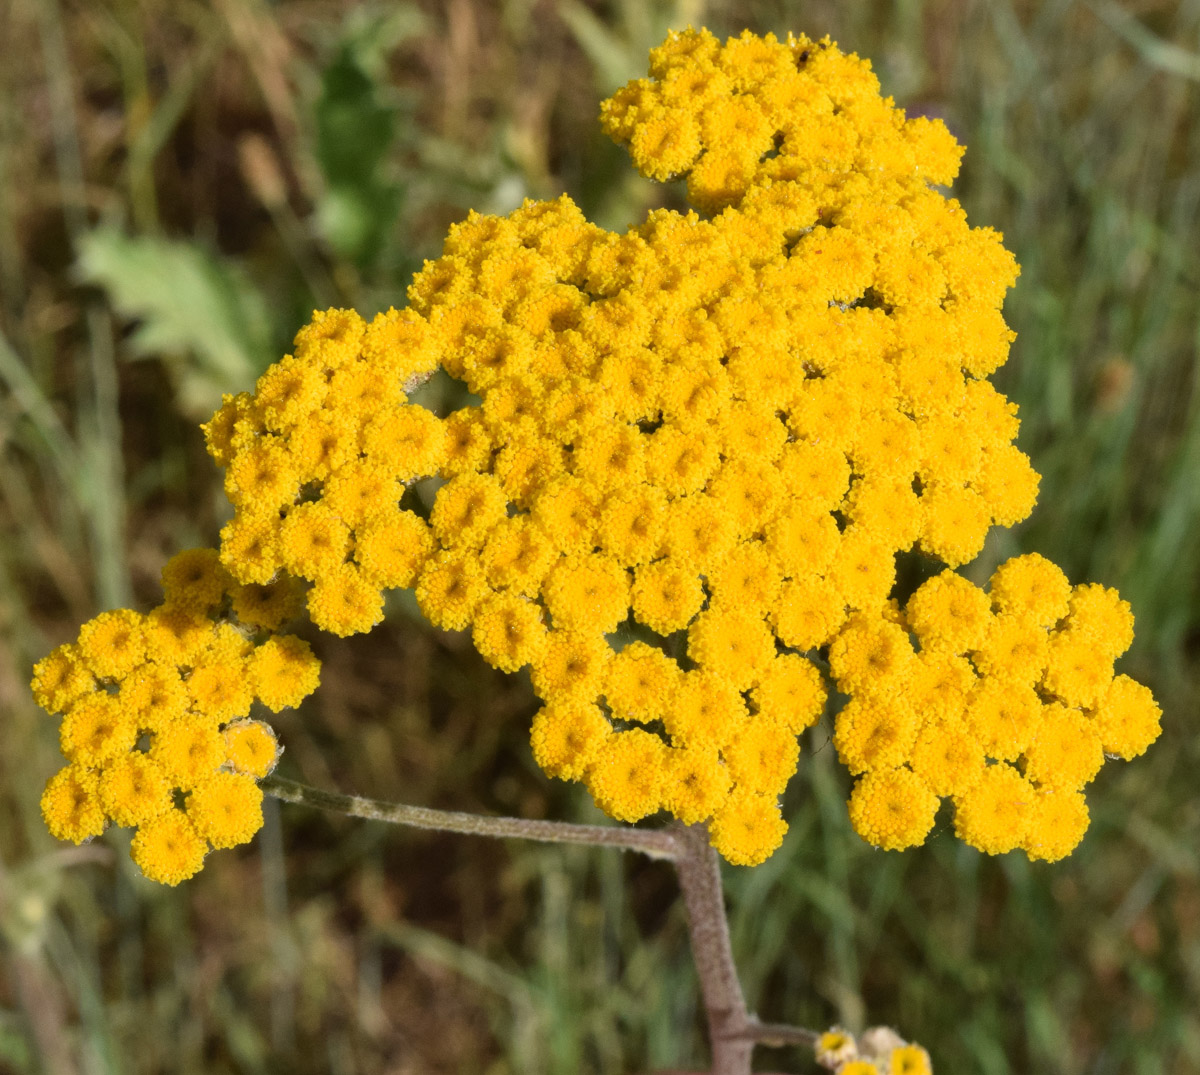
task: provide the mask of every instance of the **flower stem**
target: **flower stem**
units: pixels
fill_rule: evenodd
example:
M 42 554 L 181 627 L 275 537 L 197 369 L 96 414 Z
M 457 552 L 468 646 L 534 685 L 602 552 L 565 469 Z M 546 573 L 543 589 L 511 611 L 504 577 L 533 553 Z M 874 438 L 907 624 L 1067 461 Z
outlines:
M 746 1033 L 752 1024 L 741 988 L 732 953 L 717 854 L 709 843 L 707 831 L 703 824 L 675 829 L 681 853 L 675 862 L 687 913 L 690 938 L 709 1030 L 712 1075 L 750 1075 L 750 1063 L 756 1038 Z
M 642 830 L 627 826 L 607 825 L 601 826 L 581 825 L 557 821 L 485 816 L 462 812 L 446 811 L 331 792 L 272 775 L 260 780 L 263 792 L 285 801 L 307 805 L 355 817 L 441 831 L 506 838 L 519 838 L 545 842 L 570 843 L 615 847 L 640 852 L 655 858 L 675 859 L 679 852 L 678 840 L 673 832 L 665 830 Z

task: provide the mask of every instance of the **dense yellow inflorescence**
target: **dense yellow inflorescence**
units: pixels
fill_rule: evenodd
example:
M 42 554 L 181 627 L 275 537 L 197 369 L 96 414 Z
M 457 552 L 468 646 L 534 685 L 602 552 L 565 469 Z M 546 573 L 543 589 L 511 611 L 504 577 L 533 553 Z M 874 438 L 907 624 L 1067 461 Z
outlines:
M 280 750 L 270 725 L 248 717 L 256 701 L 273 711 L 295 706 L 318 686 L 319 664 L 304 640 L 274 632 L 304 607 L 296 584 L 286 576 L 268 585 L 236 583 L 220 564 L 216 549 L 191 549 L 175 556 L 163 570 L 164 602 L 147 615 L 128 610 L 105 612 L 82 626 L 77 641 L 59 647 L 35 666 L 33 688 L 37 702 L 50 713 L 61 713 L 60 746 L 68 764 L 49 780 L 41 801 L 43 816 L 53 836 L 78 843 L 100 834 L 109 823 L 136 829 L 130 852 L 147 878 L 173 885 L 197 873 L 209 848 L 225 848 L 248 842 L 262 824 L 260 779 L 273 768 Z
M 409 586 L 427 619 L 445 630 L 469 630 L 482 657 L 505 672 L 527 668 L 544 706 L 532 721 L 533 754 L 547 774 L 583 782 L 608 814 L 630 823 L 664 809 L 686 823 L 706 823 L 714 844 L 732 863 L 761 863 L 786 832 L 778 801 L 798 762 L 798 736 L 824 713 L 827 685 L 815 657 L 827 654 L 847 704 L 837 718 L 837 750 L 859 780 L 849 806 L 856 830 L 881 847 L 906 847 L 925 838 L 942 798 L 954 800 L 958 835 L 992 853 L 1018 846 L 1043 859 L 1065 855 L 1088 823 L 1081 792 L 1106 752 L 1131 758 L 1157 734 L 1157 712 L 1147 691 L 1110 668 L 1128 644 L 1128 611 L 1107 589 L 1074 587 L 1019 559 L 1001 569 L 986 595 L 950 572 L 924 584 L 901 611 L 894 594 L 897 554 L 916 550 L 955 568 L 978 555 L 991 525 L 1012 526 L 1033 509 L 1039 478 L 1014 442 L 1017 410 L 986 379 L 1004 362 L 1012 337 L 999 308 L 1019 269 L 993 229 L 969 227 L 961 206 L 936 188 L 954 179 L 962 151 L 941 121 L 908 117 L 881 93 L 869 64 L 825 41 L 744 34 L 723 44 L 704 30 L 673 33 L 651 54 L 650 77 L 629 83 L 602 106 L 602 124 L 646 177 L 684 180 L 693 211 L 656 210 L 621 235 L 590 224 L 569 198 L 527 203 L 506 217 L 469 214 L 408 288 L 408 306 L 365 321 L 351 310 L 319 311 L 251 392 L 227 398 L 204 432 L 237 512 L 221 534 L 221 563 L 247 592 L 297 584 L 315 625 L 342 636 L 367 631 L 382 618 L 384 591 Z M 466 405 L 440 416 L 411 396 L 437 370 L 462 384 Z

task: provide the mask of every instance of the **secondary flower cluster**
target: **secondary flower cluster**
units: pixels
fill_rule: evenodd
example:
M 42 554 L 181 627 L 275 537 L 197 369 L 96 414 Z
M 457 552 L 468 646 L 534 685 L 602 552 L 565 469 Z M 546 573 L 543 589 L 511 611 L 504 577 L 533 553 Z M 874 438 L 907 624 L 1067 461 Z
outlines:
M 333 310 L 319 316 L 295 338 L 295 353 L 274 364 L 259 380 L 255 393 L 230 397 L 204 428 L 209 452 L 226 471 L 225 489 L 237 511 L 221 534 L 221 560 L 242 584 L 266 584 L 282 572 L 313 583 L 306 598 L 310 617 L 318 627 L 342 636 L 368 630 L 382 618 L 382 589 L 410 585 L 433 545 L 425 521 L 398 506 L 405 482 L 435 474 L 444 454 L 445 429 L 429 410 L 406 403 L 405 391 L 429 375 L 438 365 L 430 326 L 409 311 L 378 316 L 368 328 L 354 311 Z
M 102 833 L 108 823 L 136 828 L 130 854 L 148 878 L 173 885 L 197 873 L 209 848 L 226 848 L 247 842 L 262 825 L 261 792 L 255 781 L 273 769 L 279 750 L 271 727 L 248 716 L 256 700 L 275 712 L 295 705 L 318 686 L 319 665 L 304 640 L 272 633 L 299 610 L 295 586 L 285 578 L 270 586 L 237 585 L 219 565 L 216 549 L 192 549 L 175 556 L 163 570 L 164 602 L 147 615 L 124 609 L 106 612 L 83 625 L 76 642 L 60 646 L 35 666 L 33 688 L 37 702 L 50 713 L 63 713 L 59 743 L 68 764 L 49 780 L 40 806 L 52 835 L 78 843 Z
M 839 1027 L 834 1027 L 819 1035 L 813 1046 L 816 1062 L 839 1075 L 932 1075 L 932 1067 L 928 1052 L 921 1046 L 905 1042 L 895 1031 L 887 1027 L 875 1027 L 867 1030 L 857 1039 L 847 1031 Z
M 1113 676 L 1113 662 L 1133 641 L 1133 617 L 1114 590 L 1095 585 L 1071 587 L 1061 570 L 1035 553 L 1006 561 L 992 576 L 989 595 L 949 570 L 925 582 L 891 619 L 852 618 L 830 648 L 830 664 L 840 689 L 851 698 L 837 716 L 834 742 L 843 764 L 860 777 L 850 799 L 850 818 L 859 835 L 878 846 L 896 850 L 921 843 L 932 827 L 940 796 L 953 799 L 956 832 L 963 841 L 993 855 L 1022 847 L 1031 859 L 1057 860 L 1076 848 L 1090 820 L 1082 788 L 1095 777 L 1106 755 L 1129 759 L 1142 753 L 1160 732 L 1159 710 L 1148 690 L 1125 676 Z
M 922 676 L 848 673 L 856 639 L 908 637 L 889 605 L 897 553 L 916 548 L 955 567 L 978 554 L 990 525 L 1013 525 L 1033 509 L 1039 477 L 1015 446 L 1016 410 L 986 379 L 1005 359 L 1011 337 L 998 309 L 1018 270 L 994 230 L 969 228 L 961 207 L 929 185 L 952 180 L 962 151 L 939 121 L 906 118 L 880 91 L 868 64 L 826 42 L 745 35 L 722 45 L 705 31 L 672 34 L 651 56 L 651 79 L 631 83 L 602 106 L 605 127 L 656 180 L 686 175 L 690 199 L 712 218 L 659 209 L 622 235 L 592 226 L 568 198 L 524 205 L 506 218 L 470 214 L 411 284 L 408 309 L 365 321 L 347 310 L 319 312 L 251 394 L 230 398 L 205 429 L 237 514 L 222 534 L 222 563 L 244 584 L 289 576 L 308 581 L 308 612 L 318 626 L 342 635 L 368 630 L 381 618 L 384 589 L 411 585 L 428 620 L 445 629 L 470 629 L 480 654 L 506 672 L 528 667 L 544 706 L 532 724 L 533 755 L 550 775 L 585 781 L 600 807 L 628 822 L 665 809 L 687 823 L 707 821 L 714 844 L 733 863 L 761 862 L 783 839 L 778 798 L 797 765 L 797 735 L 823 712 L 827 688 L 809 653 L 832 645 L 839 684 L 855 696 L 839 724 L 838 747 L 862 780 L 851 808 L 860 833 L 895 847 L 902 822 L 878 820 L 917 781 L 922 819 L 941 794 L 958 796 L 961 835 L 996 850 L 964 776 L 926 781 L 945 721 L 917 720 L 914 698 L 936 691 L 942 657 L 910 653 Z M 478 399 L 441 419 L 405 395 L 439 367 Z M 883 698 L 911 715 L 890 754 L 869 729 Z M 950 670 L 982 677 L 980 691 L 1003 681 L 970 647 L 946 655 Z M 977 782 L 1003 799 L 1028 742 Z M 1063 673 L 1043 671 L 1026 685 L 1040 705 L 1059 694 Z M 407 486 L 429 477 L 441 482 L 427 520 Z M 1060 829 L 1083 808 L 1074 786 L 1053 799 Z

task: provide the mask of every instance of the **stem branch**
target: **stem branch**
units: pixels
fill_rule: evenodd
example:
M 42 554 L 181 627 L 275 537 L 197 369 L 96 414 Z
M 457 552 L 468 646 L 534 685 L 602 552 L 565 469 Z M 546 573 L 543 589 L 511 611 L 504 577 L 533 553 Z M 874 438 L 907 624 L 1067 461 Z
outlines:
M 751 1016 L 747 1026 L 742 1032 L 742 1036 L 749 1038 L 757 1043 L 774 1047 L 793 1045 L 813 1046 L 820 1037 L 818 1032 L 807 1028 L 783 1024 L 763 1023 Z
M 446 811 L 331 792 L 272 775 L 261 780 L 260 785 L 264 792 L 285 801 L 307 805 L 355 817 L 441 831 L 506 838 L 519 838 L 545 842 L 570 843 L 616 847 L 643 853 L 651 857 L 672 860 L 679 855 L 679 841 L 672 831 L 643 830 L 618 825 L 592 826 L 548 820 L 533 820 L 505 817 L 491 817 L 462 812 Z

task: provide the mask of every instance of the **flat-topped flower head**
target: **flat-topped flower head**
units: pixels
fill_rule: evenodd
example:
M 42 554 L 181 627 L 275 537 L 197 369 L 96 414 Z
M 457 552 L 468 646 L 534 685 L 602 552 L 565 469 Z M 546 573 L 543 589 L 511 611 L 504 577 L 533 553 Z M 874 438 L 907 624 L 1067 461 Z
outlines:
M 986 593 L 952 570 L 979 555 L 991 526 L 1012 526 L 1033 510 L 1039 477 L 1018 447 L 1016 410 L 989 382 L 1014 339 L 999 310 L 1019 271 L 995 230 L 971 227 L 960 204 L 945 194 L 964 152 L 940 120 L 908 116 L 883 94 L 869 63 L 827 40 L 673 32 L 651 53 L 648 71 L 601 104 L 600 124 L 651 181 L 685 181 L 690 210 L 655 209 L 621 234 L 590 224 L 570 198 L 526 203 L 505 217 L 470 214 L 410 282 L 407 307 L 366 320 L 348 309 L 318 312 L 252 392 L 226 398 L 204 431 L 236 512 L 222 532 L 219 560 L 200 552 L 171 570 L 167 614 L 105 621 L 39 669 L 39 696 L 72 705 L 93 679 L 132 670 L 152 645 L 176 645 L 194 706 L 229 726 L 247 718 L 246 696 L 192 652 L 210 616 L 226 615 L 225 574 L 235 587 L 228 601 L 243 622 L 268 631 L 302 597 L 315 626 L 343 637 L 368 631 L 382 619 L 385 590 L 406 586 L 432 625 L 469 634 L 483 659 L 508 672 L 526 667 L 544 707 L 533 725 L 534 756 L 550 774 L 585 782 L 602 808 L 627 821 L 662 811 L 708 825 L 715 845 L 734 862 L 760 862 L 783 838 L 778 799 L 798 761 L 797 735 L 819 718 L 828 692 L 819 657 L 849 701 L 836 720 L 834 746 L 857 777 L 850 811 L 861 834 L 891 848 L 923 840 L 941 797 L 955 800 L 960 836 L 989 850 L 1021 845 L 1034 812 L 1005 810 L 997 793 L 1020 779 L 1050 820 L 1027 850 L 1046 859 L 1060 852 L 1081 816 L 1068 797 L 1093 777 L 1098 750 L 1133 757 L 1157 734 L 1157 709 L 1112 674 L 1132 635 L 1129 608 L 1103 587 L 1071 587 L 1055 565 L 1031 554 L 1000 567 Z M 284 660 L 286 644 L 257 638 L 246 681 L 269 707 L 293 705 L 316 681 Z M 945 566 L 900 606 L 898 555 L 924 554 Z M 434 373 L 458 383 L 459 408 L 435 414 L 416 390 Z M 71 741 L 79 759 L 108 742 L 82 729 Z

